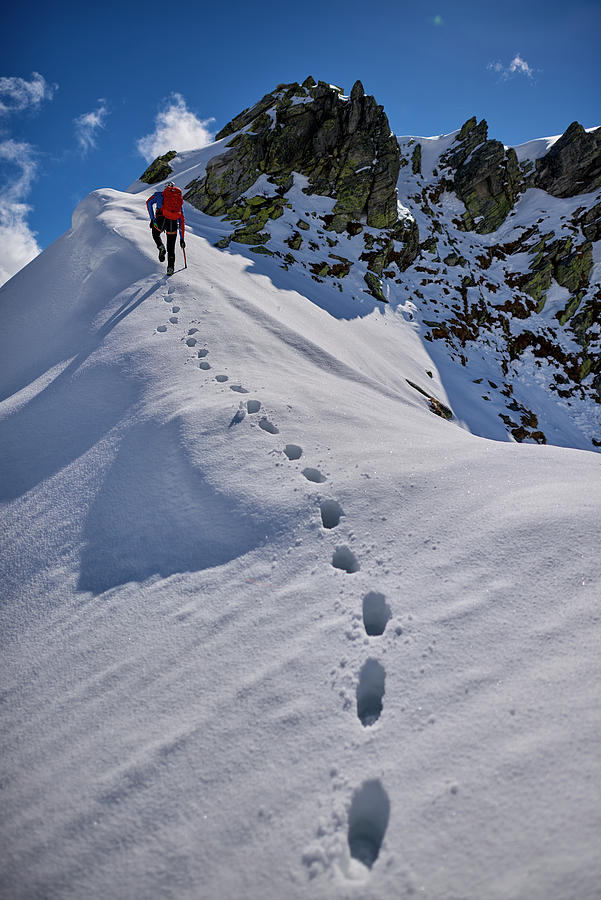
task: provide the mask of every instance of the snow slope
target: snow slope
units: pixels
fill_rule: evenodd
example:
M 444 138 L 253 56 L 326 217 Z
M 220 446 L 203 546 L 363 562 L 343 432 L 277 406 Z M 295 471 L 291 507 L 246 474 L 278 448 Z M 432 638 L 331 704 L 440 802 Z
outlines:
M 167 281 L 156 259 L 145 212 L 145 194 L 96 191 L 74 213 L 73 228 L 1 289 L 0 402 L 2 611 L 1 896 L 9 898 L 397 898 L 594 898 L 600 881 L 599 512 L 599 455 L 581 450 L 487 440 L 436 416 L 406 379 L 448 402 L 438 369 L 422 343 L 408 300 L 384 308 L 367 295 L 353 297 L 243 248 L 217 250 L 224 224 L 189 209 L 188 268 Z M 201 165 L 215 146 L 190 159 Z

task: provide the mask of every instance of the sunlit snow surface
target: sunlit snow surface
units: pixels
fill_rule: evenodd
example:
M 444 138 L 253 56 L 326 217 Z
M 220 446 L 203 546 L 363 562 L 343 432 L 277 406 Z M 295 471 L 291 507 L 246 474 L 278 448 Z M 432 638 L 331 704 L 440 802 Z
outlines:
M 554 900 L 596 898 L 601 878 L 599 626 L 601 480 L 597 453 L 491 440 L 493 416 L 481 421 L 483 438 L 470 433 L 468 391 L 421 341 L 408 296 L 384 308 L 351 282 L 343 293 L 244 249 L 216 250 L 224 224 L 189 209 L 188 267 L 165 279 L 147 228 L 144 193 L 97 191 L 76 210 L 73 228 L 0 291 L 2 316 L 0 405 L 2 610 L 1 895 L 12 898 L 391 898 L 404 897 Z M 449 423 L 435 416 L 407 378 L 453 406 L 458 417 Z M 215 149 L 184 155 L 185 184 Z M 574 423 L 557 416 L 556 429 L 579 441 Z

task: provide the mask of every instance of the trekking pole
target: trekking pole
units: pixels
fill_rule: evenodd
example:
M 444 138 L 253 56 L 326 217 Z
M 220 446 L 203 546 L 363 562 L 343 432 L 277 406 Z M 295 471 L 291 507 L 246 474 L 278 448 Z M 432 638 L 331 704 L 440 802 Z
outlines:
M 185 268 L 187 268 L 186 252 L 185 248 L 182 248 L 183 256 L 184 258 Z

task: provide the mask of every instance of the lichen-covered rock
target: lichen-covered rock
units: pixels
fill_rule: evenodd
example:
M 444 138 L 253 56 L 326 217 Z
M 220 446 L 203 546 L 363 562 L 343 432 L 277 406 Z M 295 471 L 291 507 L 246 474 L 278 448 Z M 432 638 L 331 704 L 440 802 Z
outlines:
M 533 258 L 528 272 L 515 276 L 508 276 L 508 282 L 511 286 L 519 288 L 531 296 L 537 303 L 539 313 L 544 307 L 547 293 L 553 278 L 563 287 L 569 290 L 572 295 L 585 291 L 588 286 L 593 263 L 592 254 L 592 244 L 585 242 L 574 248 L 572 237 L 565 237 L 552 241 L 553 233 L 543 235 L 529 250 Z M 570 300 L 568 306 L 561 315 L 564 322 L 574 314 L 580 302 L 573 296 Z
M 573 122 L 545 156 L 536 161 L 536 167 L 531 183 L 557 197 L 567 197 L 590 192 L 601 186 L 601 127 L 589 133 L 577 122 Z
M 584 212 L 581 217 L 577 220 L 581 227 L 584 235 L 589 241 L 594 242 L 601 239 L 601 203 L 598 203 L 589 210 Z
M 387 298 L 384 296 L 380 279 L 372 272 L 369 271 L 365 274 L 364 279 L 368 287 L 370 293 L 378 300 L 382 302 L 388 302 Z
M 459 165 L 455 175 L 455 188 L 458 195 L 465 205 L 467 212 L 463 220 L 467 228 L 482 234 L 494 231 L 501 225 L 513 207 L 517 198 L 521 182 L 521 176 L 515 151 L 511 148 L 506 151 L 502 143 L 498 141 L 488 140 L 474 149 L 467 159 Z
M 575 293 L 588 287 L 591 270 L 593 265 L 592 246 L 588 241 L 571 251 L 566 247 L 566 253 L 556 255 L 554 261 L 554 272 L 555 278 L 560 285 L 568 289 L 571 293 Z
M 344 98 L 339 89 L 322 82 L 315 84 L 307 81 L 303 84 L 281 85 L 252 108 L 243 112 L 218 134 L 218 138 L 238 132 L 223 154 L 212 158 L 208 164 L 205 176 L 187 185 L 186 200 L 206 213 L 220 216 L 264 173 L 274 178 L 290 180 L 291 174 L 296 171 L 310 179 L 306 192 L 336 198 L 329 228 L 339 232 L 345 230 L 349 222 L 363 219 L 371 227 L 384 228 L 394 225 L 397 220 L 396 183 L 400 166 L 400 153 L 383 108 L 370 96 L 365 95 L 361 83 L 356 81 L 349 99 Z
M 298 232 L 294 232 L 291 236 L 286 242 L 289 247 L 293 250 L 298 251 L 302 245 L 303 241 L 301 234 Z
M 140 177 L 139 180 L 148 184 L 155 184 L 160 182 L 167 178 L 174 171 L 168 163 L 178 155 L 176 151 L 172 150 L 158 157 L 151 163 Z
M 501 142 L 488 139 L 488 127 L 485 119 L 478 122 L 474 117 L 465 122 L 451 147 L 441 158 L 441 164 L 455 171 L 453 188 L 466 207 L 463 222 L 465 228 L 483 234 L 495 231 L 503 222 L 513 207 L 520 191 L 523 178 L 515 151 L 511 149 L 506 150 Z
M 463 163 L 477 146 L 479 146 L 487 140 L 488 130 L 487 122 L 483 119 L 478 124 L 475 116 L 464 123 L 450 149 L 441 158 L 441 164 L 447 166 L 452 169 L 455 169 Z
M 422 155 L 421 144 L 418 143 L 415 147 L 412 154 L 412 170 L 413 174 L 421 174 L 421 167 Z

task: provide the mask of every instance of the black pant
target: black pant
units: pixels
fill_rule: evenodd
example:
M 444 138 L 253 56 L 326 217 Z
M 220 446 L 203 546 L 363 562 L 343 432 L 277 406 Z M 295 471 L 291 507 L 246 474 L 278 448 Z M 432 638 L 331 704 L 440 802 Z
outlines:
M 177 220 L 171 220 L 163 216 L 158 209 L 155 219 L 156 224 L 152 230 L 152 235 L 156 245 L 159 249 L 164 247 L 161 237 L 161 234 L 164 230 L 166 234 L 167 250 L 167 261 L 168 267 L 174 268 L 175 264 L 175 245 L 177 234 L 178 224 Z

